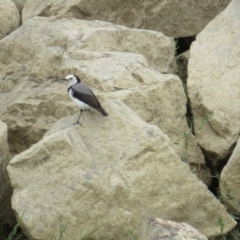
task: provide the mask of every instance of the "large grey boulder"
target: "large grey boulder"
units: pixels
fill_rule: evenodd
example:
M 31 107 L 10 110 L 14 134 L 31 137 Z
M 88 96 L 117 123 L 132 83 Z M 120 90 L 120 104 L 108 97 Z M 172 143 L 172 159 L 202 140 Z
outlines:
M 127 239 L 129 229 L 139 232 L 141 224 L 143 218 L 153 214 L 165 219 L 169 219 L 177 221 L 186 221 L 209 237 L 219 235 L 220 231 L 217 220 L 220 215 L 225 223 L 224 233 L 232 229 L 236 223 L 227 213 L 222 204 L 208 191 L 207 187 L 190 172 L 189 167 L 176 156 L 169 146 L 169 139 L 158 127 L 145 122 L 129 108 L 119 100 L 109 100 L 103 103 L 103 107 L 108 111 L 110 117 L 104 118 L 97 112 L 87 112 L 83 114 L 82 122 L 85 126 L 73 125 L 78 115 L 62 119 L 55 124 L 51 130 L 44 135 L 43 139 L 12 159 L 8 167 L 8 171 L 14 191 L 12 199 L 12 206 L 17 216 L 24 214 L 21 225 L 29 240 L 42 240 L 49 239 L 57 233 L 61 224 L 68 224 L 63 239 L 78 239 L 98 226 L 108 221 L 108 224 L 94 235 L 92 239 L 111 239 L 118 240 Z
M 59 0 L 32 0 L 26 2 L 23 11 L 23 23 L 34 16 L 42 16 L 46 17 L 53 16 L 64 16 L 73 17 L 78 19 L 95 20 L 101 20 L 123 25 L 133 28 L 149 29 L 162 32 L 167 35 L 176 38 L 180 37 L 193 36 L 197 35 L 207 24 L 210 21 L 229 4 L 230 0 L 221 1 L 217 0 L 200 1 L 184 0 L 186 1 L 173 0 L 169 1 L 161 0 L 149 0 L 141 1 L 131 0 L 127 1 L 119 0 L 115 1 L 109 0 L 97 0 L 99 1 L 79 0 L 65 1 Z
M 140 85 L 142 83 L 134 75 L 133 71 L 143 68 L 147 70 L 151 67 L 162 72 L 173 72 L 174 56 L 174 41 L 160 33 L 143 30 L 132 30 L 125 27 L 117 26 L 108 23 L 95 21 L 91 22 L 74 19 L 40 18 L 34 18 L 23 25 L 13 33 L 0 42 L 0 82 L 2 90 L 0 94 L 1 103 L 0 112 L 8 125 L 12 152 L 19 152 L 27 148 L 33 143 L 38 141 L 54 122 L 64 116 L 72 114 L 77 110 L 70 101 L 66 93 L 66 89 L 59 79 L 70 73 L 75 73 L 83 77 L 86 83 L 107 92 Z
M 240 80 L 239 82 L 240 74 L 239 40 L 240 38 L 240 17 L 239 13 L 240 7 L 240 2 L 237 0 L 233 0 L 229 6 L 210 23 L 207 26 L 197 37 L 191 48 L 188 70 L 188 91 L 192 106 L 194 117 L 195 125 L 199 125 L 205 116 L 211 112 L 214 112 L 211 121 L 203 125 L 201 129 L 196 134 L 199 144 L 206 154 L 207 157 L 213 165 L 221 165 L 230 155 L 237 140 L 239 132 L 240 112 Z
M 0 25 L 0 39 L 1 39 L 13 31 L 17 28 L 18 28 L 20 21 L 19 13 L 14 3 L 10 0 L 0 0 L 0 20 L 1 18 Z
M 211 177 L 209 170 L 205 168 L 205 161 L 201 151 L 197 145 L 194 137 L 190 134 L 187 140 L 183 138 L 184 134 L 189 131 L 186 120 L 186 99 L 180 79 L 173 75 L 161 73 L 170 73 L 174 71 L 174 57 L 175 45 L 173 39 L 167 37 L 161 33 L 145 30 L 132 29 L 103 22 L 78 20 L 73 18 L 61 19 L 55 17 L 47 18 L 35 17 L 27 22 L 16 31 L 0 43 L 0 49 L 6 49 L 0 53 L 0 83 L 3 90 L 0 94 L 0 107 L 0 111 L 9 128 L 10 149 L 15 154 L 25 150 L 41 139 L 45 132 L 49 130 L 54 122 L 65 116 L 76 113 L 79 109 L 70 101 L 66 91 L 67 86 L 60 79 L 71 73 L 79 75 L 95 92 L 101 100 L 110 98 L 115 99 L 120 99 L 140 115 L 144 120 L 161 128 L 169 137 L 173 148 L 178 156 L 198 169 L 197 173 L 204 182 L 209 185 Z M 182 138 L 178 144 L 172 144 Z

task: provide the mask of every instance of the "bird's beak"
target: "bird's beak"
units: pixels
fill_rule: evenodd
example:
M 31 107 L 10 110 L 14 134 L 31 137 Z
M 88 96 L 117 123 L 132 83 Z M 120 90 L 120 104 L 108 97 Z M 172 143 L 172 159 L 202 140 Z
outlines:
M 68 81 L 67 79 L 66 79 L 61 79 L 59 80 Z

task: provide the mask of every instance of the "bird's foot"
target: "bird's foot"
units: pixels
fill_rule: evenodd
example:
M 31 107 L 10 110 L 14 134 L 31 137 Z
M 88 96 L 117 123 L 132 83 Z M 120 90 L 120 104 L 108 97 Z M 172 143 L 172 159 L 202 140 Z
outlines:
M 73 124 L 75 125 L 79 124 L 81 126 L 83 125 L 78 121 L 75 123 Z

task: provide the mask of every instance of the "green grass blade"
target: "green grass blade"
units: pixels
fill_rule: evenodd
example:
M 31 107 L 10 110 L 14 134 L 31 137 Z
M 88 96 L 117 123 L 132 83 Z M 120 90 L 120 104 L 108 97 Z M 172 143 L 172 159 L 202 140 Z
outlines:
M 18 227 L 19 227 L 22 219 L 25 213 L 26 212 L 24 212 L 21 217 L 17 219 L 17 223 L 14 227 L 12 231 L 8 237 L 7 240 L 13 240 L 13 237 L 16 235 Z
M 16 235 L 17 231 L 18 228 L 20 224 L 19 221 L 18 221 L 16 225 L 14 227 L 12 231 L 8 237 L 7 240 L 12 240 L 15 235 Z
M 94 233 L 107 224 L 109 222 L 107 222 L 102 225 L 98 227 L 91 232 L 82 237 L 80 240 L 85 240 Z
M 58 237 L 54 236 L 49 239 L 52 240 L 61 240 L 63 238 L 63 234 L 65 231 L 69 223 L 68 221 L 65 225 L 60 222 L 62 221 L 60 221 L 59 236 Z

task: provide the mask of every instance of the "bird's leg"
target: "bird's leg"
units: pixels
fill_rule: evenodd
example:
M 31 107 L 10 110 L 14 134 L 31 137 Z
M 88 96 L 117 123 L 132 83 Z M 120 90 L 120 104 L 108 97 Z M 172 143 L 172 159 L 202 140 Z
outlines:
M 80 113 L 77 121 L 74 125 L 78 124 L 82 126 L 83 125 L 79 122 L 82 112 L 85 110 L 80 109 Z

